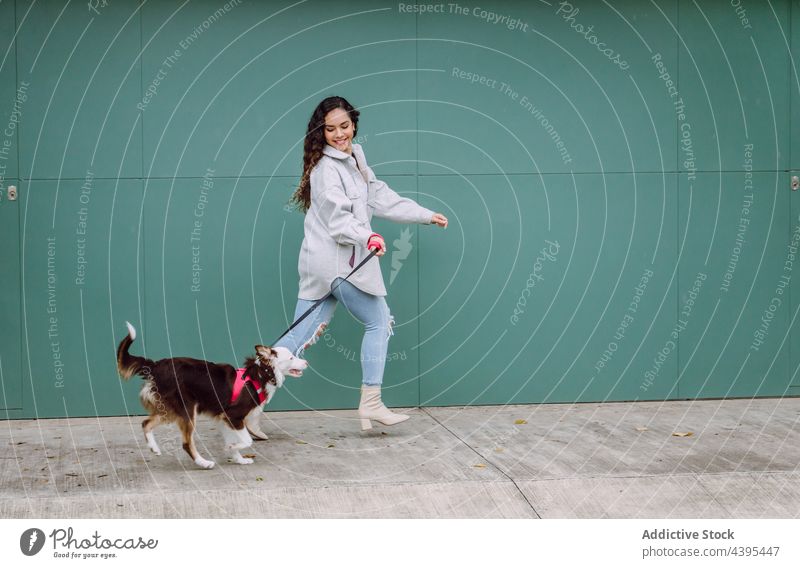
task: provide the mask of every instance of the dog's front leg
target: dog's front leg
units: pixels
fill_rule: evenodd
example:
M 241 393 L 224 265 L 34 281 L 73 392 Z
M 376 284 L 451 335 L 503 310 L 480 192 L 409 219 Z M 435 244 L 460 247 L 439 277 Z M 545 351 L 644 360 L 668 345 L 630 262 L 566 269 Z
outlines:
M 260 423 L 260 419 L 263 412 L 263 404 L 255 408 L 246 416 L 245 421 L 246 427 L 252 437 L 257 440 L 268 440 L 268 436 L 261 430 Z
M 246 429 L 234 430 L 226 424 L 223 430 L 223 435 L 225 448 L 229 453 L 230 459 L 235 463 L 243 465 L 247 465 L 252 464 L 254 460 L 250 458 L 246 458 L 240 454 L 239 450 L 252 446 L 252 440 Z

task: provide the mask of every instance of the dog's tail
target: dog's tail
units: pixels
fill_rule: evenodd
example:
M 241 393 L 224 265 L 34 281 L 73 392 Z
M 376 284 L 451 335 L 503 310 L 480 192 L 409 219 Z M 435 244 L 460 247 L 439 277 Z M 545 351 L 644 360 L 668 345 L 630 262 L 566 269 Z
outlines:
M 128 328 L 128 335 L 120 342 L 117 352 L 117 365 L 119 374 L 124 380 L 128 380 L 133 376 L 138 374 L 144 376 L 149 375 L 149 371 L 155 364 L 153 361 L 145 358 L 131 355 L 128 350 L 130 346 L 136 338 L 136 330 L 129 322 L 125 322 Z

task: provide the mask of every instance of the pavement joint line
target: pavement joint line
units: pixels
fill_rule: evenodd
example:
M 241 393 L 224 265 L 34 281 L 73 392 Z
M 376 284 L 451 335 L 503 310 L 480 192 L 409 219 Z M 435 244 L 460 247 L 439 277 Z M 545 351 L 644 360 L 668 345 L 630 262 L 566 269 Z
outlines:
M 707 478 L 719 476 L 742 475 L 740 476 L 759 475 L 777 475 L 800 476 L 800 473 L 793 470 L 745 470 L 741 471 L 699 472 L 666 473 L 662 474 L 622 474 L 614 475 L 592 474 L 573 476 L 548 476 L 542 477 L 520 478 L 517 480 L 524 482 L 547 481 L 562 481 L 600 479 L 652 479 L 668 477 L 670 478 L 687 477 L 703 477 Z
M 348 488 L 369 487 L 375 488 L 401 486 L 467 485 L 474 484 L 484 485 L 488 483 L 505 483 L 501 481 L 483 481 L 475 479 L 467 480 L 375 482 L 349 481 L 343 483 L 327 482 L 318 484 L 286 485 L 268 485 L 232 488 L 228 487 L 206 488 L 198 491 L 205 492 L 258 492 L 263 491 L 317 489 L 337 488 L 344 489 Z M 91 492 L 97 495 L 105 495 L 138 496 L 142 494 L 142 490 L 133 490 L 122 492 L 117 488 L 109 488 Z M 66 499 L 71 498 L 86 498 L 85 494 L 63 495 L 44 494 L 34 495 L 30 499 L 51 499 L 55 496 Z M 159 494 L 172 494 L 195 493 L 199 490 L 192 489 L 165 489 Z M 0 495 L 0 501 L 18 500 L 22 497 L 12 495 Z
M 505 485 L 507 482 L 501 480 L 489 482 L 477 480 L 459 480 L 446 482 L 408 482 L 381 484 L 363 484 L 333 485 L 329 484 L 312 486 L 298 485 L 285 485 L 273 487 L 261 487 L 230 489 L 205 489 L 200 492 L 212 499 L 218 494 L 232 495 L 243 494 L 268 496 L 272 493 L 288 491 L 300 491 L 324 489 L 336 489 L 389 486 L 393 487 L 402 486 L 419 486 L 442 485 L 446 486 L 461 485 L 476 485 L 485 486 L 489 484 Z M 131 507 L 135 512 L 137 505 L 136 496 L 155 497 L 139 492 L 126 492 L 104 491 L 95 493 L 95 499 L 115 499 L 124 503 L 123 507 Z M 189 490 L 173 490 L 162 492 L 161 498 L 175 510 L 173 499 L 180 499 L 197 492 Z M 69 495 L 58 498 L 62 514 L 71 504 L 80 503 L 86 501 L 86 495 Z M 28 503 L 26 511 L 30 513 L 39 504 L 53 501 L 53 496 L 42 495 L 23 500 Z M 21 500 L 18 498 L 6 498 L 0 497 L 0 505 L 11 508 Z M 222 509 L 223 516 L 212 516 L 207 518 L 222 518 L 231 516 L 230 510 Z M 284 509 L 294 510 L 295 507 L 275 502 L 273 504 Z M 168 515 L 163 518 L 196 518 L 179 514 L 174 517 Z M 64 518 L 51 513 L 45 518 Z M 102 513 L 102 509 L 99 505 L 95 508 Z M 92 518 L 82 514 L 79 518 Z
M 425 481 L 405 481 L 369 483 L 355 480 L 342 483 L 326 483 L 310 485 L 277 485 L 258 487 L 239 487 L 235 489 L 210 488 L 203 491 L 230 491 L 241 492 L 286 490 L 297 489 L 315 489 L 335 487 L 342 488 L 367 486 L 372 487 L 392 486 L 403 485 L 407 486 L 422 485 L 478 484 L 493 483 L 479 480 Z M 725 472 L 698 474 L 690 473 L 655 475 L 632 475 L 612 476 L 594 475 L 571 477 L 555 477 L 522 479 L 518 481 L 525 482 L 583 481 L 596 479 L 600 480 L 619 479 L 649 479 L 686 477 L 687 478 L 704 478 L 728 476 L 732 475 L 751 476 L 759 473 L 773 475 L 795 476 L 799 474 L 783 471 L 774 472 Z M 142 491 L 134 490 L 120 493 L 119 488 L 110 488 L 91 492 L 98 495 L 111 495 L 134 496 L 140 495 Z M 171 489 L 164 489 L 161 494 L 170 494 L 193 493 L 195 490 Z M 0 494 L 0 501 L 20 500 L 21 496 Z M 52 499 L 55 495 L 43 494 L 41 495 L 31 495 L 30 499 Z M 73 498 L 84 499 L 85 495 L 65 495 L 58 494 L 58 498 L 65 499 Z M 503 472 L 493 464 L 498 471 Z
M 511 482 L 539 520 L 543 518 L 540 516 L 533 505 L 514 479 L 494 463 L 479 452 L 455 433 L 444 425 L 441 421 L 430 413 L 426 407 L 420 407 L 420 409 L 454 437 L 471 450 L 484 461 L 490 464 L 499 472 Z
M 728 514 L 729 518 L 736 518 L 736 515 L 722 502 L 717 499 L 717 498 L 706 485 L 703 481 L 703 474 L 696 475 L 694 480 L 695 484 L 701 488 L 712 500 L 717 505 Z M 743 473 L 751 474 L 751 472 L 745 472 Z

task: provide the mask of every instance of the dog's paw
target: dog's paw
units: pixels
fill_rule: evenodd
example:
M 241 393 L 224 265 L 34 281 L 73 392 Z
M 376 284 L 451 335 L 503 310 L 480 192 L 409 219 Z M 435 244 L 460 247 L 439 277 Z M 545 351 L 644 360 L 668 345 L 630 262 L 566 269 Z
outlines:
M 198 458 L 195 463 L 200 467 L 204 469 L 211 469 L 216 465 L 215 462 L 202 458 Z
M 239 452 L 233 452 L 229 458 L 229 461 L 241 465 L 249 465 L 254 463 L 254 460 L 251 458 L 242 456 Z
M 147 433 L 145 437 L 149 448 L 150 448 L 153 453 L 159 456 L 161 455 L 160 449 L 152 433 Z

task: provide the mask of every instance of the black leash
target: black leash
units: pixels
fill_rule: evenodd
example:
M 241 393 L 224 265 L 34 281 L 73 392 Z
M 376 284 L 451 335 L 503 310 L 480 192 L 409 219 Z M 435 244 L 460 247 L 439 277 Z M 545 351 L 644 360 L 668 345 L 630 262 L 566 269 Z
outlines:
M 333 294 L 333 293 L 341 283 L 347 280 L 378 252 L 379 248 L 373 248 L 370 254 L 363 260 L 342 280 L 332 288 L 330 292 L 318 300 L 303 314 L 285 331 L 270 345 L 273 346 L 283 337 L 306 318 L 320 304 Z

